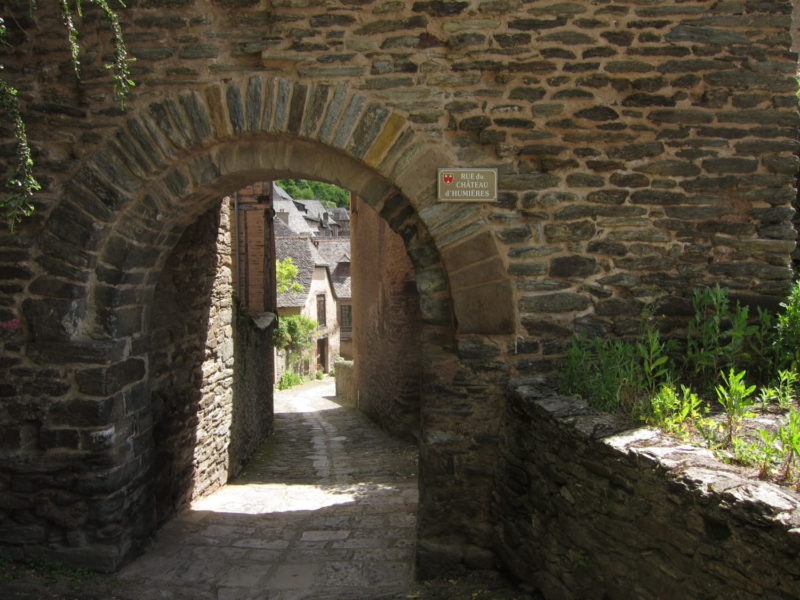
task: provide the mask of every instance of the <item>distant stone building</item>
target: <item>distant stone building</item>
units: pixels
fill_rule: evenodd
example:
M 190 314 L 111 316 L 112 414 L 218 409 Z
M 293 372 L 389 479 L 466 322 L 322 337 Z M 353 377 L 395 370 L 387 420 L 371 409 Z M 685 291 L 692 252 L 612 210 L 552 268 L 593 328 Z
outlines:
M 326 207 L 321 200 L 299 199 L 294 199 L 280 186 L 273 184 L 273 206 L 277 216 L 286 226 L 291 233 L 298 235 L 308 233 L 316 237 L 348 238 L 350 230 L 350 218 L 348 209 L 341 207 Z
M 242 306 L 254 311 L 271 311 L 280 316 L 301 314 L 318 322 L 319 326 L 314 353 L 300 366 L 303 374 L 313 374 L 318 370 L 328 372 L 336 356 L 352 357 L 352 322 L 350 269 L 349 210 L 342 208 L 327 208 L 318 200 L 294 200 L 281 186 L 268 182 L 259 182 L 237 192 L 233 197 L 233 274 L 235 294 Z M 274 261 L 291 257 L 298 268 L 298 280 L 305 289 L 301 292 L 280 293 L 270 303 L 269 294 L 275 295 Z M 275 364 L 275 381 L 279 380 L 288 365 L 285 353 L 277 352 Z M 271 237 L 274 232 L 274 249 Z
M 298 235 L 276 237 L 275 242 L 277 259 L 281 260 L 290 256 L 298 269 L 297 281 L 304 287 L 300 292 L 289 292 L 278 294 L 278 317 L 302 315 L 314 320 L 318 323 L 318 327 L 313 361 L 310 357 L 300 366 L 303 374 L 313 374 L 320 370 L 328 373 L 333 360 L 339 353 L 339 331 L 337 318 L 336 301 L 330 269 L 325 261 L 320 255 L 312 239 L 307 236 Z M 276 380 L 289 367 L 285 354 L 279 351 L 276 363 Z
M 339 329 L 339 356 L 348 359 L 353 359 L 353 324 L 352 301 L 351 268 L 351 243 L 349 237 L 332 237 L 330 238 L 319 238 L 314 241 L 320 256 L 328 267 L 332 281 L 336 304 L 336 311 Z M 349 215 L 347 221 L 349 228 Z

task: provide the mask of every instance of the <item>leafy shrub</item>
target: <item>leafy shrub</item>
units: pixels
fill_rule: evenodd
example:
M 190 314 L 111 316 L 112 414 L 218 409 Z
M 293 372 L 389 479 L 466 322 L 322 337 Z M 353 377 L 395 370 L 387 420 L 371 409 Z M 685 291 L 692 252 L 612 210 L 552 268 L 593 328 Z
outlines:
M 304 354 L 313 347 L 317 328 L 317 322 L 302 315 L 280 316 L 273 334 L 273 344 L 277 349 L 286 351 L 289 363 L 295 371 L 299 371 Z
M 305 378 L 300 374 L 290 370 L 285 370 L 282 374 L 277 385 L 279 390 L 285 390 L 300 384 L 304 382 Z
M 688 324 L 686 340 L 682 346 L 661 337 L 655 329 L 647 329 L 639 336 L 629 341 L 600 338 L 575 337 L 566 353 L 559 381 L 559 391 L 580 396 L 597 408 L 619 412 L 678 435 L 699 434 L 712 450 L 743 464 L 758 466 L 759 475 L 793 483 L 800 488 L 800 413 L 795 408 L 800 376 L 797 368 L 800 363 L 800 279 L 776 316 L 761 309 L 753 319 L 746 306 L 731 306 L 726 289 L 718 286 L 692 291 L 693 314 Z M 762 429 L 739 434 L 743 420 L 754 415 L 752 411 L 757 399 L 764 409 L 788 410 L 788 422 L 775 430 Z M 716 416 L 710 415 L 713 396 L 722 412 Z M 703 395 L 694 392 L 685 383 L 693 383 Z
M 690 423 L 701 419 L 703 415 L 703 403 L 699 396 L 689 388 L 682 385 L 680 396 L 673 384 L 662 384 L 656 393 L 649 398 L 649 416 L 644 419 L 652 425 L 661 427 L 669 432 L 681 435 L 686 434 Z
M 749 338 L 758 331 L 757 327 L 749 324 L 749 309 L 738 304 L 731 308 L 727 289 L 721 288 L 718 284 L 711 288 L 697 288 L 693 290 L 692 297 L 693 315 L 688 324 L 684 368 L 686 375 L 701 384 L 711 383 L 719 372 L 735 367 L 748 360 Z
M 800 364 L 800 278 L 794 284 L 786 301 L 780 304 L 782 311 L 777 315 L 776 324 L 776 334 L 775 346 L 776 362 L 779 367 L 796 370 Z
M 565 363 L 561 375 L 559 388 L 562 392 L 580 396 L 601 410 L 615 411 L 622 410 L 632 415 L 639 414 L 638 400 L 643 391 L 654 393 L 661 384 L 670 379 L 668 344 L 661 340 L 657 332 L 648 330 L 631 343 L 620 339 L 575 337 L 567 351 Z
M 756 388 L 755 384 L 749 386 L 744 382 L 745 371 L 736 372 L 731 368 L 727 375 L 723 372 L 719 373 L 724 383 L 715 387 L 718 401 L 725 411 L 726 423 L 726 443 L 731 444 L 735 433 L 744 417 L 755 416 L 749 409 L 755 400 L 751 397 Z

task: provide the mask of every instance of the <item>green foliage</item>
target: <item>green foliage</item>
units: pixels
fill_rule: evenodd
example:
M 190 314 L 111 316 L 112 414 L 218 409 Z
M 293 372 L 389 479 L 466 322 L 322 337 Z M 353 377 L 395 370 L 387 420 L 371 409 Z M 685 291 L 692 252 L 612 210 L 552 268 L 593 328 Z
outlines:
M 18 90 L 9 84 L 4 78 L 0 78 L 0 117 L 11 124 L 16 142 L 16 161 L 12 172 L 6 175 L 0 194 L 0 212 L 12 232 L 24 217 L 30 216 L 34 212 L 33 195 L 42 188 L 33 173 L 34 164 L 24 122 L 19 105 Z M 129 58 L 118 15 L 109 5 L 107 0 L 84 0 L 98 7 L 111 27 L 114 50 L 113 61 L 105 66 L 112 74 L 115 94 L 122 109 L 131 87 L 135 85 L 130 73 L 130 65 L 135 59 Z M 57 0 L 67 34 L 67 42 L 75 75 L 80 78 L 80 57 L 79 34 L 75 18 L 83 16 L 82 0 Z M 0 43 L 4 42 L 7 31 L 4 18 L 0 16 Z M 37 9 L 37 0 L 30 0 L 31 12 Z
M 274 332 L 273 344 L 277 349 L 286 351 L 290 366 L 298 373 L 304 354 L 313 347 L 317 328 L 317 322 L 302 315 L 280 316 Z
M 131 77 L 130 70 L 131 64 L 135 59 L 128 56 L 128 52 L 123 36 L 118 14 L 112 9 L 106 0 L 71 0 L 58 0 L 67 34 L 67 41 L 71 56 L 71 60 L 76 77 L 80 78 L 80 59 L 79 32 L 75 23 L 76 16 L 83 18 L 83 2 L 86 1 L 90 4 L 99 7 L 112 30 L 112 40 L 114 47 L 113 61 L 103 66 L 112 73 L 115 94 L 122 108 L 125 106 L 125 100 L 130 90 L 135 84 Z M 32 8 L 36 8 L 35 2 L 31 0 Z M 119 0 L 119 4 L 124 7 L 124 3 Z
M 782 409 L 789 409 L 796 393 L 796 388 L 798 381 L 798 374 L 792 370 L 780 370 L 778 373 L 778 379 L 773 385 L 762 387 L 758 398 L 763 408 L 766 409 L 768 404 L 775 403 Z
M 672 341 L 664 341 L 652 328 L 630 341 L 576 337 L 566 353 L 559 383 L 559 391 L 580 396 L 597 408 L 617 411 L 680 436 L 701 436 L 710 449 L 741 464 L 757 466 L 761 477 L 770 477 L 792 483 L 800 489 L 800 415 L 795 406 L 800 376 L 796 367 L 800 362 L 800 283 L 796 283 L 777 316 L 760 309 L 753 319 L 745 307 L 731 306 L 726 290 L 718 286 L 692 292 L 694 313 L 688 326 L 686 344 L 678 349 Z M 755 416 L 753 410 L 756 399 L 764 410 L 788 410 L 788 422 L 776 429 L 743 430 L 744 418 Z M 712 416 L 709 407 L 710 397 L 715 397 L 722 413 Z M 694 382 L 701 393 L 695 393 L 683 382 Z M 749 372 L 753 382 L 762 384 L 756 397 L 757 386 L 746 381 Z M 682 360 L 675 362 L 676 348 L 683 354 Z
M 761 439 L 761 443 L 757 450 L 756 457 L 759 468 L 759 476 L 762 478 L 768 477 L 771 469 L 780 459 L 782 453 L 777 444 L 780 434 L 778 431 L 770 431 L 766 429 L 759 429 L 758 433 Z
M 749 410 L 755 400 L 751 396 L 756 389 L 755 385 L 748 386 L 744 381 L 745 371 L 736 372 L 731 368 L 727 374 L 720 372 L 723 383 L 715 387 L 718 401 L 725 411 L 725 441 L 730 444 L 743 418 L 755 415 Z
M 739 362 L 747 361 L 749 356 L 746 351 L 748 337 L 757 332 L 757 328 L 749 323 L 749 309 L 738 304 L 731 310 L 727 289 L 721 288 L 718 284 L 711 288 L 698 288 L 693 291 L 692 297 L 693 315 L 688 324 L 685 359 L 685 368 L 688 374 L 696 378 L 700 382 L 712 382 L 716 373 L 734 367 Z
M 282 260 L 276 260 L 276 271 L 277 293 L 298 292 L 302 292 L 305 288 L 297 279 L 299 271 L 297 266 L 295 265 L 292 257 L 287 257 Z
M 285 390 L 300 384 L 304 382 L 305 378 L 301 375 L 291 370 L 285 370 L 282 374 L 277 385 L 279 390 Z
M 757 317 L 750 336 L 747 340 L 747 354 L 746 359 L 741 361 L 748 372 L 752 374 L 757 382 L 764 383 L 771 378 L 776 367 L 776 348 L 774 343 L 776 322 L 773 314 L 759 307 L 757 307 Z
M 668 349 L 668 344 L 662 341 L 658 332 L 652 329 L 647 329 L 643 335 L 636 341 L 636 352 L 641 366 L 642 388 L 649 393 L 654 393 L 661 383 L 669 379 L 670 375 Z
M 575 337 L 568 349 L 559 382 L 559 388 L 562 392 L 580 396 L 594 406 L 603 410 L 615 411 L 622 410 L 634 416 L 640 414 L 642 409 L 638 401 L 643 392 L 654 393 L 660 385 L 670 379 L 668 346 L 655 331 L 648 330 L 632 342 L 603 338 Z
M 24 121 L 19 110 L 18 97 L 18 91 L 12 87 L 4 80 L 0 78 L 0 112 L 13 123 L 14 133 L 16 141 L 16 160 L 14 171 L 5 179 L 0 197 L 0 210 L 9 227 L 12 232 L 23 218 L 32 214 L 34 207 L 32 200 L 35 192 L 42 188 L 32 173 L 34 163 L 29 145 Z
M 688 431 L 688 425 L 703 418 L 703 403 L 699 396 L 682 384 L 680 396 L 672 383 L 661 384 L 657 392 L 649 398 L 650 410 L 650 415 L 644 419 L 650 424 L 661 427 L 672 434 L 685 435 Z
M 280 179 L 275 182 L 281 187 L 294 199 L 314 199 L 321 200 L 325 206 L 332 207 L 340 207 L 349 208 L 349 192 L 343 188 L 335 185 L 317 181 L 298 179 Z
M 786 301 L 780 304 L 782 309 L 777 316 L 776 322 L 775 361 L 779 367 L 797 369 L 800 364 L 800 278 L 794 284 Z
M 796 458 L 800 456 L 800 412 L 792 409 L 789 414 L 788 421 L 786 425 L 779 428 L 778 434 L 783 452 L 783 468 L 780 478 L 783 480 L 789 480 L 791 476 L 793 466 Z

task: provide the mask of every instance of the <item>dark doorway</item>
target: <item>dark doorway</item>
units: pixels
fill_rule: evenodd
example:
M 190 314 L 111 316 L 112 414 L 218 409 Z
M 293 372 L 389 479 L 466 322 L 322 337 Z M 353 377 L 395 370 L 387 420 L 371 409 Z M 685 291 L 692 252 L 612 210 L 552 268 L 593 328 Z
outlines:
M 321 370 L 322 372 L 327 373 L 328 371 L 328 338 L 321 338 L 317 340 L 317 370 Z

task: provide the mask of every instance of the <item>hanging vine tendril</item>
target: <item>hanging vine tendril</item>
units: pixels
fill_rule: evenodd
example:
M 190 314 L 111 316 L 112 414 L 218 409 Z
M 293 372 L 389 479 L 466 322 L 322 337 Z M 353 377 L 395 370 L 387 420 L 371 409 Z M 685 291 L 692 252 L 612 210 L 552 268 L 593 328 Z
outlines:
M 0 114 L 12 124 L 17 148 L 15 165 L 12 172 L 4 181 L 0 195 L 0 212 L 12 232 L 24 217 L 30 216 L 34 210 L 33 195 L 42 188 L 33 173 L 34 164 L 19 103 L 19 92 L 0 75 Z M 111 8 L 106 0 L 86 0 L 90 4 L 99 7 L 112 28 L 112 42 L 114 47 L 113 62 L 104 65 L 112 74 L 114 93 L 121 108 L 125 108 L 126 98 L 135 84 L 130 73 L 130 66 L 135 59 L 130 57 L 124 40 L 118 14 Z M 57 0 L 67 34 L 67 43 L 76 77 L 80 78 L 80 62 L 81 54 L 76 17 L 83 18 L 82 0 Z M 5 20 L 0 16 L 0 43 L 4 43 L 6 31 Z M 29 0 L 31 13 L 37 9 L 37 0 Z M 0 63 L 0 72 L 3 67 Z

